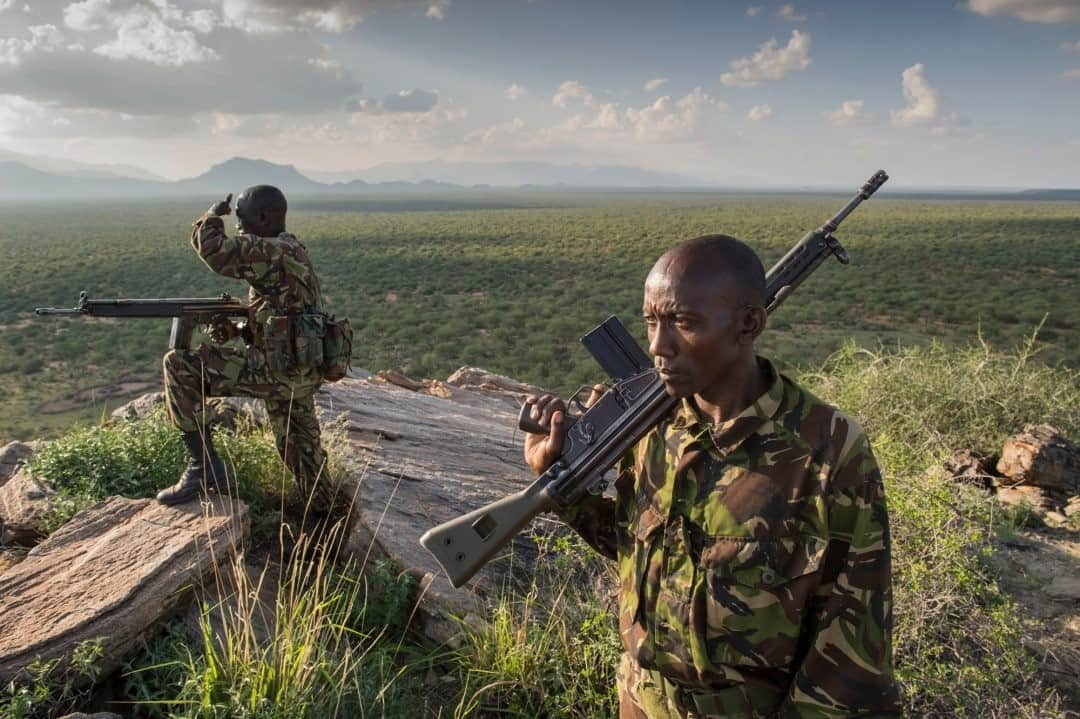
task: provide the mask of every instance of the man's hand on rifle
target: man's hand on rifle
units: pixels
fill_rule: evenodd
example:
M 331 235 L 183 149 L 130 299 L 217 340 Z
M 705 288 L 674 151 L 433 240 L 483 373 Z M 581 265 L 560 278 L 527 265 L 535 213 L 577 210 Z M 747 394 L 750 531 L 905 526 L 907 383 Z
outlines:
M 548 394 L 540 396 L 530 395 L 524 401 L 531 406 L 529 418 L 550 429 L 548 435 L 527 433 L 524 448 L 525 460 L 537 475 L 541 474 L 561 455 L 565 434 L 565 422 L 566 404 L 561 398 Z M 606 388 L 602 385 L 598 384 L 593 387 L 589 398 L 585 404 L 586 408 L 591 407 L 602 395 Z
M 229 193 L 226 198 L 222 201 L 214 203 L 209 209 L 208 213 L 215 216 L 225 216 L 231 214 L 231 207 L 232 193 Z
M 239 329 L 232 321 L 225 317 L 219 317 L 214 319 L 211 323 L 207 325 L 207 334 L 214 343 L 223 344 L 229 341 L 240 333 Z

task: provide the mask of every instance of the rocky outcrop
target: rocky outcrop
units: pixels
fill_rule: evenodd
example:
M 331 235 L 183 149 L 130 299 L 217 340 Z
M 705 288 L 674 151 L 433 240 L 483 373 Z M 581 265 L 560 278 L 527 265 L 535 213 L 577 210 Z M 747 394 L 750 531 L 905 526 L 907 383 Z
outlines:
M 530 582 L 537 546 L 527 535 L 519 535 L 503 556 L 487 565 L 463 590 L 453 588 L 432 556 L 419 545 L 419 537 L 429 528 L 525 487 L 534 478 L 522 459 L 523 434 L 515 428 L 519 397 L 536 389 L 480 370 L 459 371 L 447 382 L 416 381 L 390 374 L 364 379 L 346 378 L 318 396 L 323 408 L 344 416 L 349 451 L 345 453 L 347 465 L 358 486 L 359 496 L 346 549 L 360 561 L 386 556 L 421 579 L 421 610 L 424 632 L 440 642 L 460 633 L 459 618 L 470 622 L 483 615 L 482 600 L 508 582 Z
M 19 469 L 12 478 L 0 487 L 0 544 L 12 544 L 31 546 L 43 536 L 54 493 L 48 486 L 33 476 L 28 468 L 24 466 Z
M 1007 439 L 999 455 L 988 455 L 966 450 L 945 461 L 944 468 L 955 480 L 978 484 L 992 491 L 1003 504 L 1028 507 L 1050 526 L 1063 526 L 1069 523 L 1070 518 L 1080 513 L 1080 447 L 1066 438 L 1053 426 L 1028 424 L 1020 433 Z
M 4 485 L 30 457 L 34 450 L 34 444 L 17 441 L 12 441 L 0 449 L 0 486 Z
M 1051 425 L 1026 425 L 1021 433 L 1009 438 L 1005 443 L 996 468 L 1001 475 L 1014 483 L 1040 487 L 1063 496 L 1075 496 L 1080 494 L 1080 449 Z
M 64 660 L 75 646 L 86 641 L 100 641 L 104 650 L 98 673 L 103 676 L 116 668 L 141 637 L 162 618 L 174 612 L 195 586 L 210 580 L 215 565 L 231 555 L 246 532 L 247 514 L 244 505 L 219 498 L 207 504 L 196 501 L 170 508 L 152 501 L 113 497 L 83 511 L 29 552 L 24 560 L 0 574 L 0 686 L 8 682 L 37 657 Z
M 241 397 L 212 398 L 207 404 L 207 408 L 212 414 L 211 422 L 230 427 L 234 426 L 237 418 L 246 414 L 250 416 L 257 422 L 264 422 L 267 417 L 263 400 Z M 110 415 L 113 420 L 131 420 L 144 417 L 152 411 L 164 405 L 164 395 L 161 391 L 143 395 L 115 409 Z

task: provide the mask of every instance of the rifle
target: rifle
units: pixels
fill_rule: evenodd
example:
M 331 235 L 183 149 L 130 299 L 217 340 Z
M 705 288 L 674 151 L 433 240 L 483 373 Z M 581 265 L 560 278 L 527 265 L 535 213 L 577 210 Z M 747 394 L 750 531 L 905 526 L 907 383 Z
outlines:
M 96 299 L 89 299 L 85 290 L 80 295 L 77 305 L 73 308 L 35 308 L 35 315 L 77 315 L 102 317 L 173 318 L 169 342 L 169 349 L 190 349 L 193 332 L 196 326 L 208 324 L 217 316 L 247 316 L 248 308 L 245 303 L 224 293 L 217 297 L 205 298 Z
M 613 380 L 609 389 L 592 405 L 577 416 L 565 415 L 566 435 L 561 456 L 527 488 L 428 530 L 420 539 L 421 544 L 432 553 L 455 587 L 460 587 L 537 515 L 554 508 L 567 508 L 589 495 L 600 495 L 607 489 L 606 471 L 676 407 L 678 399 L 668 395 L 647 354 L 614 315 L 580 339 L 588 351 Z M 835 216 L 805 236 L 766 273 L 766 311 L 772 313 L 829 255 L 848 265 L 849 256 L 833 234 L 841 222 L 864 200 L 868 199 L 889 178 L 884 171 L 877 171 Z M 529 405 L 523 405 L 518 418 L 518 427 L 530 433 L 547 434 L 549 430 L 529 418 Z

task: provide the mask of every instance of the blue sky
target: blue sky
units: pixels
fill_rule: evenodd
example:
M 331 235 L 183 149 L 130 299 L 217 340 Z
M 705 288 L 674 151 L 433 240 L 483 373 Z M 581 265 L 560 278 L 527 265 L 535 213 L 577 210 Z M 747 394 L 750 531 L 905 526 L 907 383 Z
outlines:
M 958 2 L 564 2 L 553 0 L 37 0 L 0 0 L 0 147 L 31 154 L 62 155 L 85 162 L 129 162 L 170 177 L 190 176 L 233 154 L 258 157 L 320 171 L 358 170 L 384 162 L 541 160 L 556 163 L 621 164 L 680 174 L 718 185 L 847 185 L 881 166 L 905 186 L 1080 186 L 1080 4 L 1075 0 L 962 0 Z

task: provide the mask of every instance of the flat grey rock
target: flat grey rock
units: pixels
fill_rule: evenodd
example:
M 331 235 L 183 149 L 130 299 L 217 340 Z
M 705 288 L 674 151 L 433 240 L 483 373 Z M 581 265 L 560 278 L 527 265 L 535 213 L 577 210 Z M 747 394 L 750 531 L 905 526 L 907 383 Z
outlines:
M 247 511 L 244 505 L 219 498 L 205 504 L 197 500 L 170 508 L 148 499 L 137 500 L 112 497 L 81 512 L 26 555 L 24 560 L 0 573 L 0 685 L 9 682 L 37 657 L 65 659 L 76 645 L 89 640 L 100 640 L 105 652 L 99 663 L 101 677 L 115 669 L 149 629 L 191 597 L 191 588 L 210 580 L 216 563 L 226 563 L 247 530 Z

